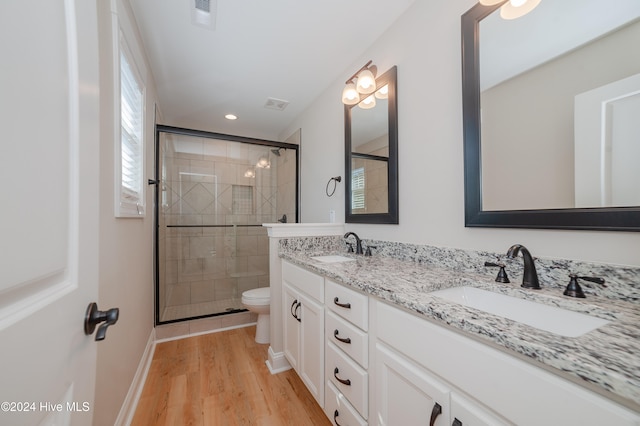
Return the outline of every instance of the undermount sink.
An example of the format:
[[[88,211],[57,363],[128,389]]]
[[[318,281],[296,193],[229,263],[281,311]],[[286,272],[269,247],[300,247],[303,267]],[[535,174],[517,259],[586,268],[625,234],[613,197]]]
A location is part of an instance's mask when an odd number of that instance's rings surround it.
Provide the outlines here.
[[[312,259],[325,263],[336,263],[343,262],[354,261],[356,260],[352,258],[339,255],[327,255],[325,256],[319,256],[311,257]]]
[[[440,298],[502,317],[540,329],[566,337],[578,337],[609,323],[609,321],[581,313],[539,303],[472,287],[456,287],[437,291],[430,294]]]

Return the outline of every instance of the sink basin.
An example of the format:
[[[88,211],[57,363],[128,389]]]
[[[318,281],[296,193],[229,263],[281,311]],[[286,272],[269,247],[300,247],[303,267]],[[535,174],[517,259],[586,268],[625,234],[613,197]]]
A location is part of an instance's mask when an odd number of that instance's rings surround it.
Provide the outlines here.
[[[542,304],[514,297],[472,287],[456,287],[430,293],[435,296],[449,301],[473,308],[531,326],[536,328],[567,337],[578,337],[609,323],[609,321],[588,315],[552,306]]]
[[[352,258],[339,255],[327,255],[325,256],[321,256],[311,257],[312,259],[325,263],[336,263],[343,262],[354,261],[356,260]]]

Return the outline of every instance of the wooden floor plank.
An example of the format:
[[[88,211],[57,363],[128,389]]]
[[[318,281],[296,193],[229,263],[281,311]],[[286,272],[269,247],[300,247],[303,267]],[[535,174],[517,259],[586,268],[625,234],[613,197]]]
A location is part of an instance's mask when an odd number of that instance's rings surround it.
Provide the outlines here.
[[[261,345],[254,342],[255,327],[247,327],[160,343],[156,347],[151,366],[132,422],[133,426],[167,425],[222,426],[278,426],[282,425],[319,426],[331,424],[317,403],[293,370],[271,375],[266,365],[268,345]]]

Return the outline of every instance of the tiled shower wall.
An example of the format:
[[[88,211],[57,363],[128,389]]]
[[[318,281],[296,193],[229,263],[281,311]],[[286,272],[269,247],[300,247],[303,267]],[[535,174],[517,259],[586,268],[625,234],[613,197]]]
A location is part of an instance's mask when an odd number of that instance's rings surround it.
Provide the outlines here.
[[[162,179],[159,222],[160,257],[159,268],[160,321],[213,314],[242,308],[240,300],[243,291],[269,285],[267,230],[260,225],[266,222],[273,222],[284,213],[289,217],[285,201],[288,197],[279,193],[289,191],[285,183],[278,186],[279,165],[289,158],[283,154],[279,158],[271,152],[272,147],[260,146],[228,141],[161,133],[161,163]],[[261,156],[270,160],[270,168],[255,167]],[[294,167],[292,197],[294,210],[291,217],[295,217],[295,171]],[[254,177],[244,176],[248,170],[254,172]],[[276,208],[280,199],[282,208]]]

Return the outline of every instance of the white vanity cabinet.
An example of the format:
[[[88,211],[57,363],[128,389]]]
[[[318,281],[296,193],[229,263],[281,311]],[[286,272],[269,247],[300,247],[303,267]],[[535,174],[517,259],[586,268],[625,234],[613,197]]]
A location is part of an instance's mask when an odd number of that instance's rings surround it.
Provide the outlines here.
[[[449,425],[450,406],[449,408],[450,389],[427,371],[404,357],[382,343],[378,342],[375,346],[376,372],[376,407],[374,415],[378,425],[417,425],[442,426]]]
[[[640,416],[632,411],[565,379],[501,351],[380,301],[371,297],[371,312],[370,339],[374,339],[376,375],[372,383],[372,398],[374,402],[370,416],[370,424],[387,425],[401,424],[407,426],[429,424],[436,403],[440,405],[442,413],[432,423],[437,426],[513,425],[528,426],[565,424],[598,426],[607,425],[628,426],[640,424]]]
[[[284,260],[282,266],[283,292],[283,338],[284,354],[321,407],[324,407],[324,345],[324,278],[303,269]]]
[[[355,425],[406,426],[419,425],[442,426],[529,426],[565,424],[587,426],[640,426],[640,414],[568,379],[533,364],[482,341],[405,310],[397,306],[332,281],[286,261],[282,261],[283,343],[285,356],[335,426]]]
[[[325,298],[326,316],[325,329],[326,337],[325,356],[326,362],[325,366],[327,403],[325,407],[325,411],[330,420],[337,426],[356,425],[366,425],[369,412],[369,373],[368,308],[368,296],[364,294],[333,282],[325,279]]]

